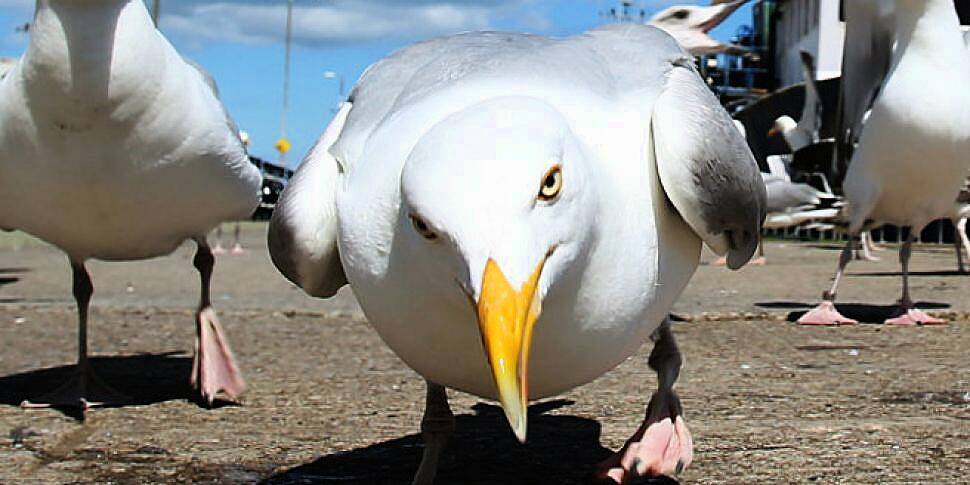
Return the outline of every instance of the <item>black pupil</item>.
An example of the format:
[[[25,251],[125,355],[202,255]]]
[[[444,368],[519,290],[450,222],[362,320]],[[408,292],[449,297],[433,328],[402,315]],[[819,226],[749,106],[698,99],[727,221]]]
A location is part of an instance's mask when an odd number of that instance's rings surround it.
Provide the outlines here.
[[[550,189],[554,187],[556,183],[555,175],[553,174],[549,174],[551,175],[548,175],[545,181],[545,187]]]
[[[426,225],[422,220],[416,218],[415,217],[414,222],[416,226],[420,232],[426,232],[429,230],[428,229]]]

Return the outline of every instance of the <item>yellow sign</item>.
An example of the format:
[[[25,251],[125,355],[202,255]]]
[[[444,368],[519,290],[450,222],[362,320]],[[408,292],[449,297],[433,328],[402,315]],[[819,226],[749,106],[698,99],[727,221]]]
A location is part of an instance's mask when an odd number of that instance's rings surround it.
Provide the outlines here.
[[[292,147],[290,141],[285,138],[281,138],[276,142],[275,147],[281,154],[287,153]]]

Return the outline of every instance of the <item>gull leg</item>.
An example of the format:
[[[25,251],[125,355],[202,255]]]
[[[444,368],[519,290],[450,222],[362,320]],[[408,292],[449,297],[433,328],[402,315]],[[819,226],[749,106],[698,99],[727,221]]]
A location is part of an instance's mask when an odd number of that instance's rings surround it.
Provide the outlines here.
[[[842,316],[836,309],[834,303],[838,286],[847,265],[852,259],[853,248],[858,244],[855,236],[851,236],[847,242],[840,256],[838,267],[830,290],[823,293],[823,302],[815,308],[809,311],[798,320],[798,324],[803,325],[833,325],[854,324],[858,321]]]
[[[967,252],[968,257],[970,257],[970,238],[967,234],[967,218],[961,218],[955,225],[958,238],[954,238],[954,243],[956,246],[958,261],[958,265],[960,273],[967,273],[962,258],[961,243],[962,245],[962,249]]]
[[[427,385],[426,404],[424,415],[421,426],[424,443],[424,450],[421,463],[412,481],[412,485],[433,485],[438,467],[440,457],[455,429],[455,418],[449,406],[445,387],[426,380]]]
[[[860,247],[857,247],[855,251],[855,259],[874,262],[880,260],[880,258],[873,256],[870,251],[876,249],[872,239],[870,231],[864,231],[860,234],[861,244],[861,254],[860,251]]]
[[[83,262],[79,262],[72,259],[71,264],[73,275],[73,294],[77,304],[78,314],[78,357],[76,367],[68,381],[54,390],[36,399],[26,400],[21,403],[22,408],[72,407],[87,409],[91,407],[122,404],[130,401],[129,397],[115,390],[103,382],[94,372],[90,364],[87,349],[87,327],[89,303],[93,292],[93,286]]]
[[[670,320],[666,318],[652,337],[655,344],[648,361],[649,366],[658,373],[658,389],[651,398],[647,406],[645,419],[639,428],[619,452],[599,464],[597,474],[599,478],[610,479],[617,483],[626,483],[638,477],[677,474],[689,466],[693,457],[693,443],[691,434],[684,421],[681,403],[673,387],[679,375],[682,359],[670,327]]]
[[[762,266],[766,264],[766,259],[764,249],[764,240],[758,246],[759,253],[758,257],[750,261],[750,264],[755,265]]]
[[[246,386],[222,330],[216,313],[211,306],[210,295],[210,286],[214,260],[212,253],[204,239],[197,240],[198,249],[193,262],[199,272],[201,280],[201,291],[199,308],[196,318],[197,331],[191,381],[192,386],[200,391],[203,399],[210,405],[217,395],[221,390],[231,399],[237,399],[245,390]]]
[[[240,236],[241,226],[239,222],[236,222],[234,229],[234,242],[233,246],[231,250],[231,254],[236,255],[241,255],[246,253],[245,249],[241,246]]]
[[[914,308],[913,302],[910,296],[908,280],[909,278],[909,262],[911,255],[911,247],[915,237],[911,235],[904,243],[900,250],[899,257],[902,270],[902,295],[899,302],[899,306],[895,317],[886,320],[884,323],[888,325],[908,326],[919,325],[946,324],[944,320],[931,317],[924,312]]]
[[[220,255],[226,253],[226,251],[222,245],[222,226],[221,224],[217,226],[215,233],[215,237],[216,243],[214,247],[211,252],[216,255]]]

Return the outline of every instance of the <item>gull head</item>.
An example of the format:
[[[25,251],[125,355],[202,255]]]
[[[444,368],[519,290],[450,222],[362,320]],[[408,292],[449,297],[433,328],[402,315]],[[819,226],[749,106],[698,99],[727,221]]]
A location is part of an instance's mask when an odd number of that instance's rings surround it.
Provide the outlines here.
[[[778,134],[784,134],[789,133],[797,127],[797,123],[791,116],[783,115],[776,119],[768,133],[768,136],[774,136]]]
[[[407,158],[401,178],[400,242],[408,246],[411,262],[425,267],[429,289],[448,299],[461,294],[470,304],[467,311],[475,315],[497,394],[515,435],[524,442],[526,434],[526,408],[528,400],[528,364],[533,331],[545,305],[569,304],[544,300],[559,279],[575,272],[595,236],[595,188],[583,147],[560,113],[543,101],[526,97],[501,97],[467,107],[438,122],[419,141]]]
[[[668,31],[677,30],[691,30],[706,33],[718,26],[738,8],[748,0],[733,0],[735,1],[721,2],[710,6],[678,5],[669,7],[657,13],[650,19],[649,23],[663,28]]]
[[[676,39],[681,45],[693,55],[704,55],[731,51],[741,53],[745,50],[731,44],[722,43],[707,35],[710,31],[719,25],[748,0],[735,0],[726,2],[720,2],[709,6],[681,5],[672,6],[657,13],[646,23],[663,29]]]

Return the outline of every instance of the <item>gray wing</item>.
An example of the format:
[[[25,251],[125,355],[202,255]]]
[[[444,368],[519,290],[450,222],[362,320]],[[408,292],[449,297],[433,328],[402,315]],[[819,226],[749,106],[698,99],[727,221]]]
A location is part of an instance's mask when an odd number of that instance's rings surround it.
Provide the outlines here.
[[[317,143],[297,170],[281,197],[272,216],[267,235],[267,242],[272,262],[286,278],[299,286],[308,294],[319,297],[332,297],[347,281],[340,259],[337,241],[338,233],[336,210],[336,190],[344,169],[329,150],[341,134],[353,105],[347,101],[341,108]]]
[[[672,69],[654,108],[652,124],[657,166],[662,185],[668,197],[691,228],[718,254],[727,254],[727,265],[734,270],[743,266],[753,255],[760,241],[761,226],[766,214],[766,190],[752,154],[727,113],[721,106],[689,62]]]
[[[833,172],[841,178],[845,173],[857,140],[861,132],[865,114],[870,108],[890,69],[892,51],[895,40],[894,25],[894,2],[879,0],[855,0],[844,3],[846,23],[846,32],[843,56],[840,96],[838,104],[835,165]]]
[[[736,269],[744,265],[757,248],[765,215],[765,187],[752,154],[733,121],[698,74],[691,56],[667,33],[656,27],[624,24],[598,28],[577,39],[597,53],[610,74],[613,85],[625,104],[640,107],[649,118],[654,158],[662,188],[680,215],[696,234],[718,254],[727,254],[729,267]]]

